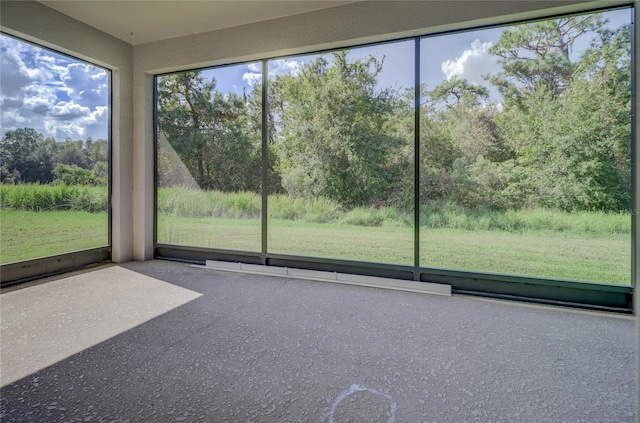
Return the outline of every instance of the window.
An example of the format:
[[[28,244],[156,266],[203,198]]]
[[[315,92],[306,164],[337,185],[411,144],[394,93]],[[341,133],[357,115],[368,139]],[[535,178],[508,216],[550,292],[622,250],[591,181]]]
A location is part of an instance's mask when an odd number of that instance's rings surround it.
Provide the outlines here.
[[[421,182],[421,266],[536,277],[630,285],[631,207],[631,45],[630,10],[625,10],[565,17],[511,26],[426,38],[421,41],[421,80],[425,89],[421,100]]]
[[[269,113],[271,121],[268,153],[274,168],[270,181],[272,190],[268,200],[268,251],[277,253],[373,262],[413,265],[413,115],[412,100],[414,79],[413,42],[407,41],[320,54],[269,61]]]
[[[2,34],[0,40],[3,75],[0,95],[2,103],[2,129],[0,176],[0,230],[2,247],[1,264],[108,246],[110,242],[108,202],[109,180],[110,74],[108,70]]]
[[[500,294],[520,295],[513,282],[523,281],[543,288],[595,290],[586,302],[605,292],[620,296],[613,301],[616,307],[627,307],[631,270],[631,59],[631,9],[627,8],[403,40],[196,71],[157,76],[158,159],[157,240],[165,248],[169,245],[207,247],[219,257],[239,251],[251,252],[252,261],[287,263],[325,269],[332,264],[373,274],[412,274],[415,279],[444,281],[461,290],[484,290],[483,280],[511,285]]]
[[[249,64],[245,66],[234,66],[169,74],[157,77],[157,242],[169,244],[232,249],[248,251],[261,251],[261,85],[251,78],[249,71],[260,64]]]

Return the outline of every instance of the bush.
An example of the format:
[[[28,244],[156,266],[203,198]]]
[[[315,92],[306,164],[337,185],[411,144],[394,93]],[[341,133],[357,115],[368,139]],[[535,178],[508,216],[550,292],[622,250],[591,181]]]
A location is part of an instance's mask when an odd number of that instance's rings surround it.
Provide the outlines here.
[[[71,165],[57,164],[54,170],[54,183],[62,184],[70,186],[74,185],[93,186],[107,186],[106,170],[105,172],[105,176],[101,177],[97,177],[92,170],[85,169],[75,165]]]
[[[349,225],[362,226],[381,226],[385,218],[384,213],[378,210],[365,208],[355,208],[347,213],[341,218],[340,223]]]

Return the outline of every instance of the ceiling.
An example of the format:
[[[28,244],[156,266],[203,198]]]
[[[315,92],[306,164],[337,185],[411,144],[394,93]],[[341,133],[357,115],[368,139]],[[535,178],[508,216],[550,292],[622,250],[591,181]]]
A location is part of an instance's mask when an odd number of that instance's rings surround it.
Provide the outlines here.
[[[42,4],[134,45],[205,32],[298,14],[354,2],[354,0],[346,1],[317,1],[313,0],[295,1],[272,1],[268,0],[248,1],[243,0],[229,1],[214,0],[204,1],[155,1],[87,0],[81,1],[53,0],[39,0]]]

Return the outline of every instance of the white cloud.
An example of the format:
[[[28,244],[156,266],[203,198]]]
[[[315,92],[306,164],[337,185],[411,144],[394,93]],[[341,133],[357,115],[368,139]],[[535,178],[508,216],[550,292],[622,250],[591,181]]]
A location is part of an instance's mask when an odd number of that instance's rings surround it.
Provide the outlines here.
[[[76,139],[81,139],[88,135],[85,127],[75,123],[61,124],[51,121],[47,121],[45,125],[48,133],[52,136],[57,140],[63,140],[67,138]]]
[[[261,83],[262,78],[261,69],[261,63],[252,63],[247,66],[247,70],[242,76],[242,80],[250,86]]]
[[[62,140],[66,138],[81,139],[90,136],[95,139],[108,137],[109,95],[109,75],[104,69],[82,62],[77,61],[31,44],[22,42],[9,36],[0,35],[0,63],[2,67],[2,75],[0,87],[0,103],[2,107],[2,115],[0,121],[3,132],[24,127],[31,127],[45,136]]]
[[[294,76],[298,75],[301,69],[301,62],[294,59],[282,59],[280,60],[270,61],[268,72],[269,77],[280,75],[290,74]],[[261,83],[262,79],[262,74],[261,65],[258,63],[252,63],[246,66],[248,70],[243,74],[242,79],[250,86]]]
[[[20,115],[18,111],[14,110],[4,110],[4,107],[1,117],[1,126],[4,128],[15,128],[24,124],[28,119]]]
[[[89,125],[104,124],[108,122],[109,112],[108,106],[99,106],[93,111],[92,111],[87,115],[78,120],[78,122],[84,125]]]
[[[0,91],[3,98],[12,98],[17,99],[22,95],[25,88],[31,84],[34,79],[20,57],[18,49],[8,43],[4,43],[4,37],[2,37],[0,64],[2,69],[2,77],[0,80]]]
[[[301,63],[294,59],[281,59],[269,63],[269,76],[272,76],[284,74],[290,74],[294,76],[298,75],[301,69]]]
[[[261,83],[262,79],[262,75],[261,73],[249,72],[245,72],[242,77],[243,80],[247,85],[252,86]]]
[[[37,114],[43,115],[47,113],[51,108],[57,102],[56,89],[49,86],[41,85],[31,87],[31,93],[23,99],[23,106]]]
[[[471,48],[464,51],[461,56],[453,60],[448,60],[442,63],[441,68],[448,80],[455,76],[466,79],[473,83],[485,85],[485,82],[482,76],[489,73],[494,73],[500,71],[500,66],[497,61],[496,57],[489,53],[489,49],[493,46],[493,42],[481,42],[478,38],[471,43]]]
[[[55,118],[61,120],[72,120],[76,118],[88,116],[91,112],[88,107],[79,105],[73,102],[63,102],[58,103],[51,108],[50,115]]]

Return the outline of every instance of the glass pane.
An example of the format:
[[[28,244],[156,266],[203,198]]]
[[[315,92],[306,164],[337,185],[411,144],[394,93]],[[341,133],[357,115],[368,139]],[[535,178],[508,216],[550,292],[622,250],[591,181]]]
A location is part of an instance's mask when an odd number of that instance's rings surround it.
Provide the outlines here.
[[[269,61],[269,112],[270,116],[269,149],[270,167],[268,210],[268,252],[374,262],[413,264],[413,123],[414,43],[409,41],[340,51],[324,54]]]
[[[618,284],[630,284],[631,84],[630,9],[560,18],[546,21],[422,39],[421,74],[424,91],[421,101],[421,265],[428,267]]]
[[[253,251],[261,251],[261,84],[256,82],[254,71],[259,73],[260,63],[162,75],[157,80],[157,242],[167,244],[197,246]]]
[[[2,76],[0,98],[2,105],[1,125],[3,133],[0,149],[0,232],[1,242],[0,263],[9,263],[109,245],[108,187],[109,111],[110,73],[104,69],[3,34],[0,38],[2,67]]]

